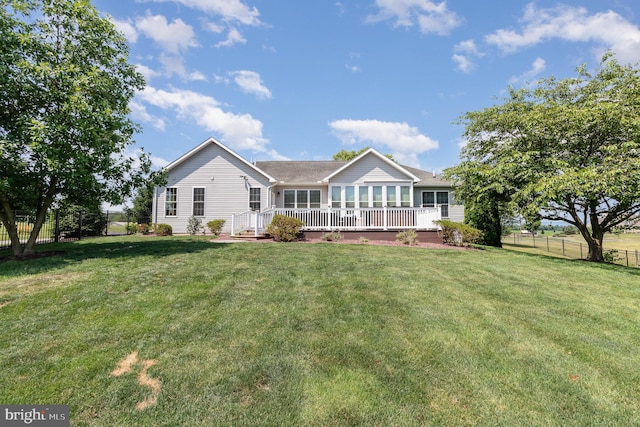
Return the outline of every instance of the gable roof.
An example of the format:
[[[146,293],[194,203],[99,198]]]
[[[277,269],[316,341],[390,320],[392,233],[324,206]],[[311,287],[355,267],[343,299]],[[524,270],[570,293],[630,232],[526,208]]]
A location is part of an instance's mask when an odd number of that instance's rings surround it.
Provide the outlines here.
[[[321,182],[323,178],[349,162],[343,161],[257,161],[256,166],[268,174],[276,178],[277,181],[288,184],[317,184]]]
[[[322,181],[327,182],[332,178],[338,174],[345,170],[365,157],[370,154],[374,155],[384,162],[393,167],[402,173],[413,179],[414,182],[418,182],[421,180],[419,178],[405,168],[394,161],[383,155],[373,148],[370,148],[352,160],[348,162],[338,169],[329,175],[325,177]]]
[[[275,179],[227,147],[215,139],[211,137],[206,140],[176,160],[164,167],[164,171],[170,171],[188,159],[194,156],[207,147],[212,144],[217,146],[231,155],[249,167],[262,175],[271,182],[275,182]]]

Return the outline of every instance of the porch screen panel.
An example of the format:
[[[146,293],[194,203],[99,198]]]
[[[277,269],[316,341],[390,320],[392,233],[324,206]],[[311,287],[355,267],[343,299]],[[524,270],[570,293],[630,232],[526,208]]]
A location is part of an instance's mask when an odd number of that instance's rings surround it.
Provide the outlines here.
[[[177,216],[177,188],[167,188],[165,195],[165,216]]]
[[[441,216],[444,218],[448,218],[449,214],[449,193],[447,192],[436,192],[436,201],[438,205],[440,205],[441,212]]]
[[[382,207],[383,202],[382,199],[382,186],[373,186],[373,207]]]
[[[333,186],[335,187],[331,187],[331,204],[332,208],[341,208],[341,187],[339,187]]]
[[[353,186],[346,186],[345,189],[345,202],[346,200],[345,207],[348,208],[355,208],[355,187]]]
[[[308,191],[306,190],[298,190],[296,194],[297,199],[296,202],[296,208],[300,209],[304,209],[308,208]]]
[[[310,208],[320,208],[321,204],[321,191],[319,190],[310,190],[309,193],[310,204]]]
[[[387,186],[387,206],[391,207],[395,207],[397,205],[396,194],[396,187],[394,186]]]
[[[293,190],[284,190],[284,208],[295,208],[295,191]]]
[[[364,208],[369,207],[369,187],[367,186],[360,186],[359,189],[359,207]]]
[[[410,187],[408,186],[402,186],[400,187],[401,197],[401,207],[410,207],[411,202],[410,193]]]
[[[204,210],[205,204],[205,188],[193,188],[193,201],[192,216],[205,216]]]

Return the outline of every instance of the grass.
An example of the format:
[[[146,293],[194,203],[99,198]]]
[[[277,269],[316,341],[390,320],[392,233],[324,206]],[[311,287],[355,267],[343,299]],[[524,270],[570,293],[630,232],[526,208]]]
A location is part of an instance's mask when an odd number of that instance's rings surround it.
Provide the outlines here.
[[[387,425],[640,425],[639,364],[640,270],[524,254],[504,250],[466,251],[336,244],[212,243],[199,237],[127,237],[91,239],[39,248],[66,251],[64,255],[25,262],[0,262],[0,403],[69,403],[73,425],[104,426]],[[111,374],[126,356],[135,361],[130,372],[116,376]],[[138,410],[136,404],[155,400],[147,409]]]

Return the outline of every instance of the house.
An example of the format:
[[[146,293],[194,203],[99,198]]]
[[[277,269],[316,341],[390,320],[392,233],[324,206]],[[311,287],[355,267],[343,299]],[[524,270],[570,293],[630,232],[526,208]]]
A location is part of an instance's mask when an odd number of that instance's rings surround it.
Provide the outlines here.
[[[153,222],[171,224],[174,233],[185,233],[190,216],[199,217],[205,223],[214,219],[226,219],[223,232],[234,235],[249,232],[261,235],[275,214],[294,216],[304,220],[306,231],[353,230],[399,231],[403,229],[436,230],[435,220],[444,218],[456,221],[463,220],[463,206],[455,203],[451,184],[432,173],[396,163],[374,149],[370,149],[350,161],[268,161],[250,162],[211,137],[164,168],[168,179],[166,186],[155,188],[153,204]]]

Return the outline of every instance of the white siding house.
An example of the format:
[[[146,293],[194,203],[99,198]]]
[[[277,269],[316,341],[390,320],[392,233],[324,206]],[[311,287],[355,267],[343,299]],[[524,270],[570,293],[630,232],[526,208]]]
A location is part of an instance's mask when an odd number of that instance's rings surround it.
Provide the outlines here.
[[[190,216],[201,218],[203,224],[214,219],[227,220],[222,232],[234,234],[251,230],[256,233],[263,230],[275,213],[300,217],[308,230],[395,230],[411,228],[426,230],[437,229],[434,220],[444,218],[461,222],[463,218],[463,206],[454,203],[451,184],[432,173],[398,164],[373,149],[368,150],[349,162],[341,161],[267,161],[251,163],[211,137],[166,167],[168,181],[165,187],[155,189],[153,207],[153,222],[171,224],[174,233],[185,233]]]

